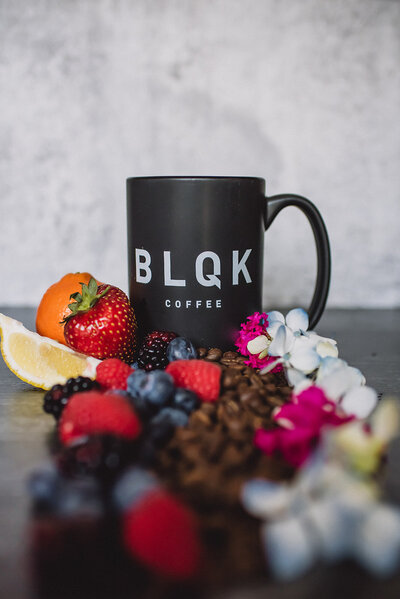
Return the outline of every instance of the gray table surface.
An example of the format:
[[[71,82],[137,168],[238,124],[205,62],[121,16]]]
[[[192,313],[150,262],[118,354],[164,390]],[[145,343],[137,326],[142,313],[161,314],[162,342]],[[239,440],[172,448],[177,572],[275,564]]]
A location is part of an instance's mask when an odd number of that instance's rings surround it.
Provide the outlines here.
[[[27,474],[49,456],[45,441],[47,435],[54,427],[53,420],[42,412],[42,392],[31,387],[15,377],[0,359],[0,599],[28,599],[33,596],[28,574],[26,529],[29,513],[29,504],[25,484]],[[400,311],[388,310],[328,310],[316,329],[320,334],[332,337],[338,340],[341,357],[362,370],[367,379],[367,383],[383,394],[397,394],[400,398]],[[217,599],[259,599],[267,597],[271,599],[353,598],[357,599],[400,598],[400,574],[388,580],[376,580],[356,566],[347,563],[334,566],[320,566],[296,582],[288,584],[265,583],[219,593]],[[400,442],[394,442],[389,457],[388,488],[393,500],[400,503]],[[27,308],[4,308],[0,311],[21,321],[30,329],[34,329],[34,310]]]

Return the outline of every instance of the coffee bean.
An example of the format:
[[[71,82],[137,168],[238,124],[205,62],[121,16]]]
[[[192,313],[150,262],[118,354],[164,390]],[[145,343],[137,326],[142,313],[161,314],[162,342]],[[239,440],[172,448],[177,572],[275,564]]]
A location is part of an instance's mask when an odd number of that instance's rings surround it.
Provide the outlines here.
[[[223,355],[222,350],[221,350],[218,348],[211,348],[208,352],[205,358],[208,361],[219,361]]]
[[[220,456],[226,443],[226,439],[221,435],[215,434],[211,434],[206,438],[204,438],[204,452],[206,457],[212,462],[217,460]]]
[[[240,401],[243,402],[247,402],[255,398],[256,398],[257,400],[259,395],[257,390],[251,387],[247,387],[243,392],[240,392]]]
[[[236,360],[234,359],[228,359],[222,358],[220,364],[225,367],[232,367],[232,366],[237,364]]]
[[[226,463],[227,470],[229,470],[233,467],[241,466],[243,464],[242,455],[240,451],[236,447],[234,444],[229,444],[225,449],[223,454],[223,458]]]
[[[243,381],[239,382],[236,390],[238,395],[240,396],[241,394],[246,392],[249,388],[249,381],[246,376],[245,379]]]
[[[223,358],[228,360],[235,359],[238,357],[238,353],[233,351],[228,351],[223,353]]]
[[[249,377],[251,385],[255,386],[259,388],[263,388],[263,383],[258,374],[251,374]]]
[[[190,417],[190,425],[196,427],[208,427],[212,425],[211,417],[202,411],[198,410],[193,412]]]
[[[217,407],[216,402],[203,402],[200,407],[199,410],[204,413],[213,418],[216,413]]]
[[[244,365],[237,362],[231,362],[229,366],[232,369],[242,372],[245,368],[245,366]]]
[[[263,375],[243,363],[248,359],[233,351],[223,353],[219,348],[198,348],[198,357],[221,367],[221,395],[215,402],[203,402],[191,415],[187,427],[177,428],[172,438],[165,447],[159,450],[155,469],[167,488],[182,498],[196,513],[206,548],[207,560],[213,565],[218,554],[218,565],[223,560],[228,571],[235,563],[235,571],[252,574],[258,563],[261,568],[263,558],[259,546],[259,536],[258,522],[243,513],[240,500],[241,489],[244,483],[253,478],[266,478],[272,480],[282,480],[292,476],[292,471],[277,458],[265,456],[253,443],[254,431],[261,428],[268,430],[276,426],[272,417],[273,409],[284,404],[290,396],[291,392],[283,373],[270,373]],[[219,535],[223,547],[215,545],[216,528],[224,533]],[[236,562],[244,547],[249,548],[238,566]],[[218,568],[214,567],[213,574],[216,581],[220,574]]]
[[[240,378],[240,374],[235,370],[230,368],[226,368],[228,369],[225,369],[222,375],[222,379],[221,383],[223,388],[226,389],[231,389],[238,385],[237,384]]]
[[[180,442],[185,443],[193,441],[198,441],[199,437],[198,433],[197,432],[187,428],[183,427],[178,427],[175,432],[175,439],[179,441]]]

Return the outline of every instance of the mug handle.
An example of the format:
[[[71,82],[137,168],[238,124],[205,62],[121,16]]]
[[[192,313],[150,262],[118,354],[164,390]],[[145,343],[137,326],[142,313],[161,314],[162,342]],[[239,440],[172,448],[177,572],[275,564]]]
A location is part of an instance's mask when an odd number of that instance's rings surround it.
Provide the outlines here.
[[[330,283],[331,264],[330,245],[326,227],[320,213],[314,204],[307,199],[299,195],[293,194],[281,194],[266,198],[265,223],[265,229],[267,230],[281,210],[289,206],[294,206],[300,209],[306,216],[312,228],[315,240],[317,253],[317,274],[315,287],[313,297],[309,309],[309,317],[310,323],[309,328],[313,329],[320,319],[325,307],[328,295]]]

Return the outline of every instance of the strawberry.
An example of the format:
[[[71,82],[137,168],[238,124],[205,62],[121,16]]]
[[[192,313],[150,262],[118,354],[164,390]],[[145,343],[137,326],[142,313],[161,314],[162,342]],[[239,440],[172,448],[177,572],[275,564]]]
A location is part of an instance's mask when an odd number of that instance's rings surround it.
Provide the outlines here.
[[[215,364],[201,360],[179,360],[171,362],[165,370],[172,376],[177,387],[183,387],[195,392],[202,401],[214,401],[218,398],[220,391],[220,387],[221,371],[220,367]]]
[[[198,570],[201,552],[200,542],[194,516],[190,510],[175,498],[165,491],[155,490],[147,493],[125,513],[123,523],[123,535],[125,544],[128,550],[133,556],[152,570],[168,578],[179,580],[185,580],[193,577]]]
[[[134,371],[129,365],[117,358],[110,358],[99,363],[96,369],[96,380],[101,386],[107,389],[118,389],[127,390],[127,379]]]
[[[122,396],[109,393],[105,394],[97,391],[90,391],[73,395],[64,409],[59,424],[59,433],[60,439],[64,444],[68,444],[79,437],[86,435],[99,434],[110,434],[128,439],[134,439],[140,434],[141,425],[139,420],[128,401]]]
[[[91,278],[88,285],[82,284],[82,292],[74,293],[69,297],[75,301],[68,306],[71,311],[70,315],[65,318],[64,334],[67,345],[78,352],[100,359],[117,357],[126,362],[132,362],[136,341],[136,334],[137,326],[134,312],[125,293],[117,287],[103,284],[98,286],[95,280]]]

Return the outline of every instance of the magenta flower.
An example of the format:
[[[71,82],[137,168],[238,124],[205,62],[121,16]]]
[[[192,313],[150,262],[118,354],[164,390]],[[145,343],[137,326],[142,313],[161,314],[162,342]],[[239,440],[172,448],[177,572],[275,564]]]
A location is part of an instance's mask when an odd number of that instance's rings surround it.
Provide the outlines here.
[[[318,442],[318,435],[312,428],[301,428],[290,430],[280,428],[270,431],[259,429],[255,432],[254,442],[256,446],[267,455],[275,455],[280,456],[290,465],[296,468],[300,467],[306,460]]]
[[[336,427],[351,421],[354,417],[341,414],[338,410],[338,406],[327,398],[322,389],[315,386],[310,386],[297,395],[292,397],[292,401],[279,408],[274,415],[274,419],[280,428],[267,431],[260,429],[255,432],[254,443],[259,449],[268,455],[281,455],[286,462],[297,468],[301,466],[317,445],[324,427],[331,426]]]
[[[246,356],[247,358],[244,363],[253,368],[263,368],[271,362],[275,360],[275,357],[267,356],[261,359],[257,355],[251,354],[248,350],[247,346],[250,341],[265,333],[268,327],[268,318],[267,313],[263,313],[255,312],[255,313],[247,317],[246,322],[242,323],[241,326],[238,337],[235,344],[241,355]],[[272,371],[274,372],[278,372],[282,370],[281,364]]]

